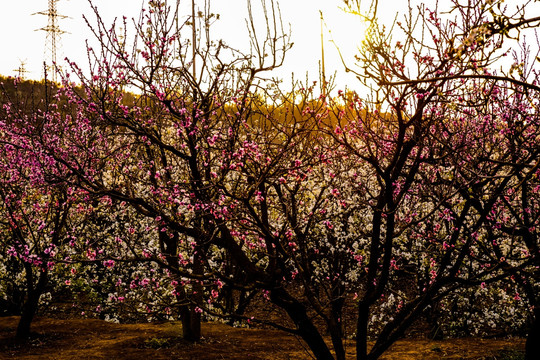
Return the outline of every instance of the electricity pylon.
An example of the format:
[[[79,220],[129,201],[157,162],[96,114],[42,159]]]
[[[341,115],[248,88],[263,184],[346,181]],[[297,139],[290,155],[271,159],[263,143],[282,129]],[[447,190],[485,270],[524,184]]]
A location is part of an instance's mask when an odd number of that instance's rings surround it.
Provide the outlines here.
[[[56,82],[57,52],[57,51],[60,46],[60,36],[66,32],[60,29],[58,24],[58,20],[67,18],[68,17],[57,13],[57,2],[61,0],[48,0],[48,7],[47,11],[38,12],[32,15],[46,15],[48,18],[47,26],[35,30],[38,31],[46,31],[46,37],[44,50],[45,54],[44,62],[46,71],[52,73],[52,80]]]
[[[17,76],[19,79],[24,80],[26,76],[26,75],[29,71],[26,68],[26,60],[23,60],[19,59],[20,63],[18,68],[13,70],[13,71],[17,72],[18,75]]]

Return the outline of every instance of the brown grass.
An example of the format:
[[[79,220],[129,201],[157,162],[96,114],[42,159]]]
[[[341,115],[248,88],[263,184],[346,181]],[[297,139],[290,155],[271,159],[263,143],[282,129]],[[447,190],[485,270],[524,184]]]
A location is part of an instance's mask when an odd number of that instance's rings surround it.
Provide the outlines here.
[[[29,341],[24,342],[16,341],[13,337],[18,319],[17,317],[0,318],[0,359],[42,360],[53,359],[119,359],[142,360],[175,359],[258,359],[262,360],[311,359],[300,340],[293,336],[279,331],[272,330],[232,328],[224,324],[210,323],[203,324],[203,340],[195,344],[188,343],[180,338],[180,323],[174,322],[131,324],[115,324],[93,319],[64,319],[36,318],[32,328],[35,334]],[[396,343],[382,359],[391,360],[441,359],[500,360],[504,351],[518,351],[524,348],[524,339],[488,339],[468,338],[440,341],[433,341],[422,339],[405,339]],[[347,345],[347,355],[354,359],[354,345],[351,340]]]

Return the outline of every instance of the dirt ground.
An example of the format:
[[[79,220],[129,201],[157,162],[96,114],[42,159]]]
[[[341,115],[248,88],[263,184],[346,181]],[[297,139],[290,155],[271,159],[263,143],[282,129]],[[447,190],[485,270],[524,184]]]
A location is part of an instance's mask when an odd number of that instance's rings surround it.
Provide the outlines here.
[[[256,359],[265,360],[312,359],[300,340],[294,336],[279,331],[255,329],[239,329],[216,323],[204,323],[202,328],[203,338],[200,343],[190,344],[179,338],[180,324],[176,322],[134,324],[115,324],[93,319],[72,319],[66,320],[43,318],[36,319],[31,330],[36,333],[28,342],[16,342],[13,337],[18,319],[17,317],[0,318],[0,359],[43,360],[62,359],[128,359],[133,360],[186,359]],[[409,339],[398,341],[382,359],[391,360],[439,360],[444,359],[481,360],[501,360],[518,359],[517,355],[524,347],[524,339],[488,339],[469,338],[443,341],[433,341],[422,339]],[[354,359],[354,345],[352,341],[347,343],[347,355]]]

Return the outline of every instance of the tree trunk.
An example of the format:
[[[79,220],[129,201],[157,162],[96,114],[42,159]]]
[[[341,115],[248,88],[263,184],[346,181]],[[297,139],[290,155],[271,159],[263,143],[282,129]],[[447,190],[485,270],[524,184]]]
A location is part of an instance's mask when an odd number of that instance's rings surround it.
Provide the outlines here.
[[[184,339],[188,341],[195,342],[200,340],[201,336],[201,318],[200,313],[195,310],[195,306],[188,297],[183,285],[178,285],[176,289],[179,302],[184,303],[180,307],[180,316],[182,324],[182,334]]]
[[[189,304],[183,305],[180,312],[183,330],[183,339],[193,342],[201,340],[201,308],[203,301],[203,285],[197,280],[193,280],[191,293],[188,298],[184,288],[182,288],[181,293],[185,300]],[[203,269],[200,250],[198,250],[194,253],[193,268],[194,274],[201,275],[203,274]]]
[[[22,313],[17,328],[16,333],[16,337],[20,339],[25,339],[30,337],[30,329],[32,321],[37,310],[37,306],[39,298],[39,296],[35,297],[32,294],[32,297],[29,296],[23,307]]]
[[[338,297],[331,302],[331,311],[330,326],[330,331],[333,347],[336,354],[336,360],[345,360],[346,356],[345,351],[343,344],[343,334],[342,321],[344,301],[344,297]]]
[[[201,337],[201,318],[200,313],[195,310],[195,306],[187,294],[183,284],[176,285],[177,300],[184,305],[180,305],[180,316],[182,324],[182,335],[185,340],[193,342],[199,341]],[[169,237],[164,232],[160,232],[159,235],[161,250],[167,257],[167,261],[173,268],[177,264],[178,254],[178,234],[175,232],[173,237]],[[200,266],[194,265],[195,269],[200,272]],[[197,290],[202,287],[194,285],[194,289]],[[196,256],[194,261],[198,261],[198,257]]]
[[[526,344],[526,353],[525,360],[536,360],[540,359],[540,308],[537,303],[534,309],[534,316],[532,324],[527,337]]]
[[[186,305],[181,308],[180,312],[182,325],[183,338],[188,341],[195,342],[200,340],[201,336],[201,317],[199,313],[191,306]]]
[[[363,360],[368,359],[367,354],[368,322],[369,324],[369,307],[366,303],[360,302],[358,305],[358,314],[356,332],[356,342],[357,360]]]
[[[319,332],[308,315],[305,306],[303,305],[291,296],[282,288],[272,289],[270,293],[270,298],[273,303],[285,310],[298,329],[298,333],[306,343],[317,360],[335,360]]]
[[[48,274],[46,270],[39,273],[39,278],[34,288],[33,282],[32,268],[29,264],[25,267],[27,282],[27,293],[26,300],[23,306],[21,316],[17,327],[16,338],[25,339],[30,336],[30,330],[32,321],[37,311],[40,297],[44,291],[48,281]]]

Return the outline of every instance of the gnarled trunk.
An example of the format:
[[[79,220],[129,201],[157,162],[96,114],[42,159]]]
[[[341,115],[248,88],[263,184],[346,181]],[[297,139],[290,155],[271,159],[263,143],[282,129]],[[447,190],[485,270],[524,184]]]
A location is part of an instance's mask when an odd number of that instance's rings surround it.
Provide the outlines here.
[[[285,310],[296,326],[299,334],[309,347],[316,359],[321,360],[335,360],[319,332],[308,315],[305,306],[303,305],[291,296],[282,288],[272,289],[270,293],[270,298],[273,303]]]
[[[40,298],[43,293],[48,282],[48,274],[46,269],[39,272],[39,278],[34,287],[35,280],[32,271],[32,266],[29,264],[25,264],[26,277],[27,283],[27,295],[22,310],[21,317],[17,326],[16,337],[23,339],[28,338],[30,335],[31,324],[38,309],[39,301]]]

